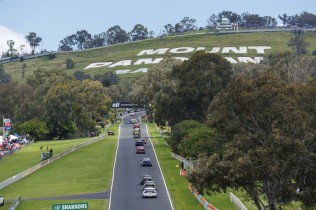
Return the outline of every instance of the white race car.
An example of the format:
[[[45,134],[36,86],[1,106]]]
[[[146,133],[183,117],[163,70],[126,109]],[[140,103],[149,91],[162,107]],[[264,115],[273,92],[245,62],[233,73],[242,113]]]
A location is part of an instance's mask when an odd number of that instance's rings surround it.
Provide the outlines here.
[[[155,188],[149,187],[147,189],[146,187],[143,191],[143,198],[157,198],[157,190],[156,192]]]

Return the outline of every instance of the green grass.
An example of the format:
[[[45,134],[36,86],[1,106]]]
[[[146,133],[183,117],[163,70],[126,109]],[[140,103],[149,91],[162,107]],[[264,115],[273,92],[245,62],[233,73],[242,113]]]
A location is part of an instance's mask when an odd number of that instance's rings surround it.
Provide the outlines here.
[[[154,124],[147,124],[150,133],[151,139],[158,157],[159,161],[161,167],[170,193],[174,204],[175,209],[184,210],[199,209],[203,209],[202,205],[198,201],[193,194],[189,191],[188,186],[188,181],[183,177],[179,176],[179,168],[175,166],[181,162],[171,157],[170,153],[171,151],[169,147],[165,144],[164,140],[160,135],[155,128]],[[215,193],[211,195],[204,195],[205,200],[217,208],[221,210],[231,210],[236,209],[235,205],[231,202],[229,196],[229,193]],[[256,209],[249,206],[249,210]]]
[[[36,143],[33,143],[28,146],[24,147],[20,150],[11,155],[4,157],[4,159],[0,160],[0,168],[2,169],[0,175],[0,182],[1,182],[39,163],[40,163],[41,153],[40,147],[44,146],[42,150],[46,152],[47,148],[53,148],[54,155],[55,155],[73,147],[82,143],[91,139],[87,138],[83,139],[70,140],[50,141],[40,141]],[[24,164],[17,164],[22,163]]]
[[[111,182],[112,178],[113,164],[115,156],[117,141],[117,135],[114,136],[107,136],[102,140],[82,148],[52,163],[17,182],[8,186],[0,191],[0,194],[4,195],[6,200],[13,200],[20,195],[22,196],[22,202],[18,209],[52,209],[51,204],[81,202],[89,202],[89,209],[107,209],[108,205],[108,200],[59,200],[41,201],[23,200],[29,198],[42,198],[54,196],[62,196],[91,193],[110,190]],[[110,128],[118,134],[117,124]],[[58,147],[67,142],[64,141],[59,144],[54,146],[58,152]],[[23,164],[15,164],[19,166]]]
[[[169,192],[171,195],[172,201],[176,210],[190,210],[194,209],[196,210],[200,209],[202,210],[203,208],[198,202],[194,195],[189,191],[188,186],[188,181],[183,177],[179,176],[179,167],[176,167],[180,162],[172,157],[170,154],[170,149],[164,142],[164,140],[156,130],[154,124],[147,124],[151,139],[153,145],[157,155]]]
[[[268,50],[267,53],[272,52],[272,53],[290,51],[290,49],[287,45],[291,36],[291,32],[260,32],[256,33],[221,34],[186,35],[184,36],[174,36],[166,37],[162,39],[158,38],[123,44],[112,46],[108,46],[100,48],[74,52],[58,53],[55,59],[51,60],[48,60],[47,56],[26,60],[23,62],[27,65],[25,74],[25,78],[22,78],[21,68],[23,63],[19,62],[4,64],[5,71],[11,75],[14,81],[24,83],[27,77],[31,75],[35,69],[55,69],[64,70],[70,74],[72,74],[77,70],[82,70],[86,73],[91,75],[100,74],[121,69],[129,69],[134,70],[145,67],[150,67],[151,65],[124,66],[114,67],[112,68],[106,67],[84,70],[85,67],[94,62],[108,62],[106,61],[116,62],[124,60],[132,60],[132,64],[140,58],[155,58],[159,57],[166,58],[174,56],[181,56],[188,57],[193,53],[185,54],[172,54],[168,52],[163,55],[155,55],[137,56],[137,54],[143,50],[151,49],[189,47],[197,48],[198,47],[206,47],[206,51],[210,51],[214,47],[223,47],[232,46],[236,47],[245,46],[271,46],[273,50]],[[308,48],[308,52],[311,54],[316,48],[316,32],[308,31],[305,36],[307,42],[309,43]],[[70,58],[75,62],[75,67],[72,69],[66,69],[65,59]],[[142,74],[125,74],[119,76],[122,78],[126,78],[137,77]],[[254,51],[249,51],[249,54],[240,56],[255,56]],[[238,57],[238,54],[229,54],[224,56]]]
[[[18,206],[17,210],[42,210],[51,210],[53,204],[60,204],[77,203],[81,203],[88,202],[88,204],[89,210],[94,210],[107,209],[108,204],[108,200],[51,200],[47,201],[35,201],[37,202],[31,201],[24,201]]]
[[[174,206],[176,210],[181,210],[204,209],[192,193],[188,190],[188,181],[183,177],[179,176],[179,168],[175,166],[181,163],[175,159],[170,156],[171,149],[165,143],[163,138],[156,129],[153,123],[147,124],[151,139],[158,157],[160,166],[161,166]],[[229,192],[224,193],[212,193],[212,195],[203,195],[204,199],[217,208],[221,210],[232,210],[237,209],[235,205],[230,201]],[[233,191],[233,192],[247,208],[249,210],[256,210],[257,208],[251,200],[247,199],[244,192],[240,190],[241,191]],[[281,207],[286,210],[295,210],[300,209],[300,202],[294,202],[289,205]]]
[[[90,210],[108,209],[108,200],[79,199],[71,200],[45,200],[41,201],[25,200],[27,198],[31,198],[81,194],[110,190],[111,181],[117,142],[118,124],[114,124],[110,129],[114,130],[116,136],[108,136],[104,139],[80,149],[45,167],[39,170],[17,182],[1,190],[0,194],[6,197],[5,209],[10,205],[10,201],[22,194],[22,202],[16,210],[32,209],[41,210],[51,209],[53,204],[88,202]],[[180,162],[170,156],[170,148],[165,144],[164,140],[156,130],[154,124],[147,124],[155,150],[170,193],[173,204],[176,210],[202,210],[203,208],[188,188],[188,181],[179,175],[179,167],[176,167]],[[63,141],[52,141],[36,143],[0,161],[1,176],[5,177],[9,177],[11,173],[10,170],[13,169],[18,173],[38,163],[39,161],[39,146],[45,146],[53,147],[56,154],[85,141],[89,139],[79,139],[81,140]],[[230,202],[228,193],[216,193],[211,196],[205,195],[205,199],[220,210],[229,210],[236,209],[234,205]],[[240,198],[249,210],[256,209],[252,203],[245,200],[242,192],[234,192],[235,195]],[[3,161],[8,161],[5,166],[9,170],[2,170],[4,165]],[[17,159],[18,153],[21,157]],[[29,161],[34,161],[32,165]]]

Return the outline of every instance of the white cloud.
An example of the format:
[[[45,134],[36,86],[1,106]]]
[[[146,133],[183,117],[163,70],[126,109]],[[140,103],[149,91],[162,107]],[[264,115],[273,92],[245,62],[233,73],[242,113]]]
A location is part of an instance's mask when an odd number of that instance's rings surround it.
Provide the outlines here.
[[[18,33],[9,28],[0,25],[0,58],[2,52],[6,52],[9,48],[7,44],[8,39],[9,40],[13,40],[15,43],[14,47],[20,54],[21,52],[21,45],[23,45],[25,46],[23,51],[26,52],[30,52],[31,50],[25,38],[25,35]]]

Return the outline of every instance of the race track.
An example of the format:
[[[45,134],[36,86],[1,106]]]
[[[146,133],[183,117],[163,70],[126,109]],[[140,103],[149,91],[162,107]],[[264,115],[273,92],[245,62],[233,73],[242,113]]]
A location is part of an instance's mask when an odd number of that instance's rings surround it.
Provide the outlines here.
[[[133,118],[139,119],[140,112],[136,112],[134,116],[125,115],[123,118],[123,122],[120,128],[120,133],[115,164],[114,168],[112,184],[110,195],[109,210],[173,210],[173,208],[165,184],[152,144],[149,138],[147,138],[147,144],[145,144],[145,154],[136,154],[134,145],[135,141],[132,135],[132,124],[126,124],[126,122]],[[142,198],[142,185],[140,185],[140,177],[146,174],[152,175],[157,186],[158,198]],[[141,167],[141,160],[145,157],[150,157],[153,163],[152,167]],[[147,129],[145,125],[141,125],[141,132],[142,138],[148,137]]]

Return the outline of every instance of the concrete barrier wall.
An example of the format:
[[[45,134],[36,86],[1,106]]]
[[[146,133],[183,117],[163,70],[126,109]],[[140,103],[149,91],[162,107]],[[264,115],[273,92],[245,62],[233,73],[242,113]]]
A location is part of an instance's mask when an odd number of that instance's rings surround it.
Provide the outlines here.
[[[53,157],[43,161],[36,165],[20,173],[15,175],[8,179],[0,183],[0,189],[2,189],[11,184],[17,181],[43,167],[75,151],[83,147],[101,140],[102,139],[106,137],[104,136],[100,136],[91,140],[75,146],[65,151],[54,156]]]

